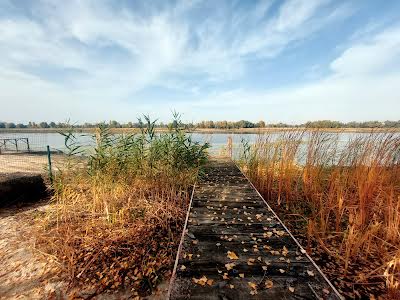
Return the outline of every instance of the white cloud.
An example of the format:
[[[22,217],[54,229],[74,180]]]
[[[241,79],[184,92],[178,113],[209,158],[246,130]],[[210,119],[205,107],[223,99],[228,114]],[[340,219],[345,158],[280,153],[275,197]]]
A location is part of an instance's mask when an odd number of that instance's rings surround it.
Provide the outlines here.
[[[400,60],[400,26],[398,27],[394,27],[377,34],[370,40],[355,45],[349,48],[338,58],[331,63],[332,70],[341,75],[365,75],[387,70],[392,65],[399,66]]]
[[[174,7],[165,7],[160,10],[151,9],[144,15],[132,9],[114,7],[111,1],[60,1],[45,0],[33,3],[32,17],[21,15],[0,17],[0,110],[0,119],[21,121],[50,119],[61,120],[68,118],[81,121],[92,121],[108,119],[130,120],[140,113],[156,110],[161,118],[167,118],[172,108],[186,113],[187,118],[262,118],[287,121],[320,118],[351,118],[351,114],[346,114],[347,107],[365,107],[378,116],[386,114],[390,118],[393,110],[379,110],[379,102],[399,108],[396,97],[399,93],[398,73],[387,74],[388,66],[399,63],[399,28],[392,28],[350,47],[331,63],[332,75],[304,86],[287,87],[283,90],[257,91],[238,89],[218,93],[204,88],[210,84],[221,84],[248,76],[248,58],[273,58],[296,42],[301,41],[333,22],[350,14],[353,8],[348,5],[336,5],[327,0],[289,0],[280,5],[275,15],[271,12],[273,1],[263,1],[251,9],[239,9],[229,1],[211,8],[200,1],[179,1]],[[186,92],[192,95],[186,102],[157,102],[156,106],[146,99],[139,99],[134,93],[155,85]],[[63,69],[81,71],[70,78],[58,80],[51,74],[39,74],[31,71],[45,67],[54,68],[56,73]],[[368,117],[366,113],[358,113],[359,118]],[[205,11],[204,15],[195,15],[199,11]],[[127,103],[128,96],[134,99]],[[394,93],[388,94],[390,88]]]
[[[322,79],[311,83],[298,86],[286,87],[281,89],[261,92],[255,92],[239,89],[211,95],[204,101],[198,101],[197,106],[204,108],[209,108],[210,118],[219,119],[235,118],[264,119],[271,122],[284,121],[289,123],[320,119],[334,119],[344,121],[359,120],[374,120],[399,119],[400,103],[400,74],[399,70],[400,56],[400,25],[387,29],[361,42],[357,42],[349,47],[337,58],[331,64],[333,73]]]

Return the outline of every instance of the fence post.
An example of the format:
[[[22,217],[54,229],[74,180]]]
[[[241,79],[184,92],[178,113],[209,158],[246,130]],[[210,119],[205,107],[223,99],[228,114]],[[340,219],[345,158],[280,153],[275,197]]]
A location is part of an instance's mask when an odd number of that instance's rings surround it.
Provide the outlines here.
[[[232,157],[233,151],[232,147],[233,148],[232,138],[230,135],[228,138],[228,152],[231,159]]]
[[[51,158],[50,146],[48,144],[47,146],[47,150],[48,166],[48,171],[51,184],[52,183],[53,183],[52,169]]]
[[[30,152],[29,138],[26,138],[26,140],[28,152]]]

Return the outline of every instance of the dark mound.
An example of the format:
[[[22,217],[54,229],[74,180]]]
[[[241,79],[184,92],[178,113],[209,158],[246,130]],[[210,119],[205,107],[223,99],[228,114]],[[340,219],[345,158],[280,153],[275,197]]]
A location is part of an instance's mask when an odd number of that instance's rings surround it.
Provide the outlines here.
[[[0,207],[7,207],[16,205],[19,206],[24,206],[25,204],[32,203],[36,202],[48,196],[48,192],[44,181],[41,175],[37,174],[19,173],[14,173],[10,174],[0,174]]]

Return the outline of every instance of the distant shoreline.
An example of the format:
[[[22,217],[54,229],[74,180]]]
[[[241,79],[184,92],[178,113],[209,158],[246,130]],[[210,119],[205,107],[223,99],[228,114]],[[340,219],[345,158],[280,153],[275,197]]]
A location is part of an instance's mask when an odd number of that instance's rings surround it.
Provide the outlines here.
[[[192,133],[213,134],[253,134],[277,132],[288,131],[294,131],[310,129],[313,128],[297,127],[293,127],[275,128],[270,127],[266,128],[251,128],[229,129],[222,129],[200,128],[189,130],[187,131]],[[353,133],[384,132],[400,132],[400,128],[315,128],[321,131],[338,133],[342,132]],[[65,132],[69,129],[63,128],[1,128],[0,133],[52,133]],[[140,132],[140,128],[110,128],[111,133],[136,133]],[[75,128],[74,132],[81,133],[91,133],[95,132],[96,128]],[[169,130],[166,128],[157,128],[155,132],[165,132]]]

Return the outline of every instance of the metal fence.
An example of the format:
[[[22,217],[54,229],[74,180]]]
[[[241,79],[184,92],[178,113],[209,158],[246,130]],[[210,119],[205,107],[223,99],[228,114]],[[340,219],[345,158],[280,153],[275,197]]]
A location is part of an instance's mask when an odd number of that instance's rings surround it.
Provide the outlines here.
[[[54,171],[63,164],[67,156],[63,153],[68,149],[66,149],[64,136],[56,132],[43,133],[23,132],[10,132],[5,133],[0,131],[0,174],[20,172],[29,173],[35,173],[48,174],[50,165]],[[234,157],[238,151],[238,146],[237,141],[234,141],[231,135],[213,141],[205,135],[200,137],[196,134],[195,138],[201,142],[210,142],[212,146],[209,150],[210,155],[215,156],[229,156]],[[77,141],[86,148],[94,147],[92,135],[81,133],[77,135]],[[78,160],[84,160],[83,156]]]
[[[36,173],[49,174],[51,163],[62,158],[64,156],[60,150],[49,146],[48,137],[44,134],[5,133],[0,133],[0,173],[4,174],[20,172],[25,173]]]

